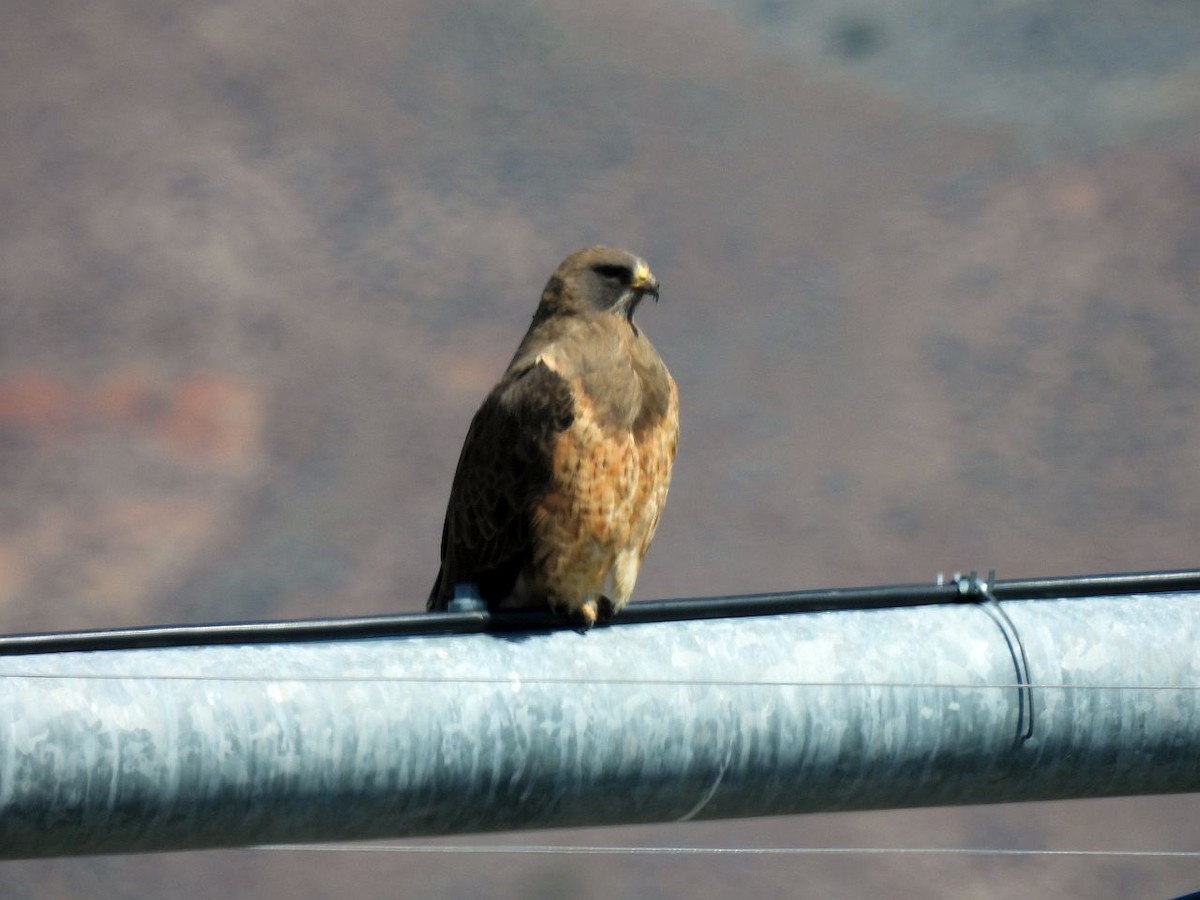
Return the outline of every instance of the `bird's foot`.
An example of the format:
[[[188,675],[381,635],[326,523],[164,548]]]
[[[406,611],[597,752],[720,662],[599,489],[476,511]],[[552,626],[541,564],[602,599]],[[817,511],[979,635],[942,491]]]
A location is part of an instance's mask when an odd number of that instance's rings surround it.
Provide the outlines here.
[[[615,615],[616,609],[612,601],[607,597],[602,595],[594,600],[590,600],[571,610],[567,614],[568,621],[572,623],[580,633],[585,633],[597,624],[604,625],[609,623]]]
[[[601,595],[594,599],[588,600],[576,606],[571,606],[565,603],[550,603],[551,611],[562,617],[581,633],[585,633],[597,624],[606,624],[611,621],[616,612],[615,604],[606,596]]]
[[[598,609],[595,601],[589,601],[570,610],[566,617],[579,633],[585,633],[591,629],[598,619]]]
[[[606,596],[601,595],[596,602],[596,621],[601,624],[605,624],[610,623],[616,613],[616,607],[612,600]]]

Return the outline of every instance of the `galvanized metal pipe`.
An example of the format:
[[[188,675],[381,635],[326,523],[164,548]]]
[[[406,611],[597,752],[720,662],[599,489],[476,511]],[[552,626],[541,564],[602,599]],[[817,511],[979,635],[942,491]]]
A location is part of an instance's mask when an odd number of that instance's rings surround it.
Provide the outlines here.
[[[0,658],[0,856],[10,858],[405,836],[791,813],[1200,790],[1200,593],[1004,602],[1005,621],[992,604],[963,604],[641,624],[593,631],[423,636],[301,643],[57,653]]]

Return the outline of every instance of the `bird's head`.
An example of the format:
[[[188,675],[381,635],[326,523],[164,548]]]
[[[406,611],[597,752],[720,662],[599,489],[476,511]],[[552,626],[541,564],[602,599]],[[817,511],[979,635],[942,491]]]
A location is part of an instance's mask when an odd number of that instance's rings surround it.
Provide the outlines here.
[[[556,313],[612,313],[631,321],[638,303],[648,294],[658,300],[659,283],[644,260],[624,250],[605,246],[593,246],[572,253],[559,266],[549,280],[543,292],[539,314],[548,315]]]

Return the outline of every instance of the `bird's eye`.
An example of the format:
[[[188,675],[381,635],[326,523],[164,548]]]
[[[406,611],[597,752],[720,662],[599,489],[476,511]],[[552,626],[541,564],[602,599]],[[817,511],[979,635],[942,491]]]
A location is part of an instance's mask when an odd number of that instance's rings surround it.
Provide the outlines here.
[[[599,264],[594,267],[594,271],[603,278],[614,280],[624,285],[628,285],[632,279],[632,271],[626,266],[611,264]]]

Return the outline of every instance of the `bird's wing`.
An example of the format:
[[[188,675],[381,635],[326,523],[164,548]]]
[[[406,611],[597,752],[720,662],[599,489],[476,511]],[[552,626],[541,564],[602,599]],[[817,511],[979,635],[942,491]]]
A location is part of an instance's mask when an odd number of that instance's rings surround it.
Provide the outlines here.
[[[679,433],[679,418],[678,395],[675,382],[664,370],[666,405],[665,411],[639,434],[635,432],[639,453],[639,490],[638,507],[645,510],[645,519],[638,549],[639,559],[644,556],[655,534],[670,486],[672,466],[676,455]]]
[[[474,582],[491,607],[507,597],[532,551],[531,507],[550,484],[554,436],[572,425],[574,402],[570,385],[540,361],[508,373],[489,395],[472,420],[456,470],[444,524],[441,548],[442,566],[427,604],[429,609],[445,609],[457,583]]]

